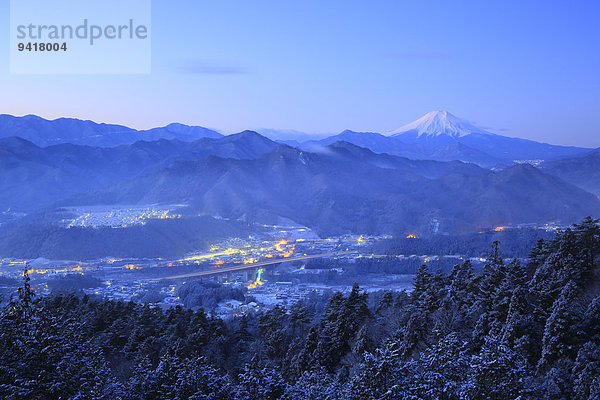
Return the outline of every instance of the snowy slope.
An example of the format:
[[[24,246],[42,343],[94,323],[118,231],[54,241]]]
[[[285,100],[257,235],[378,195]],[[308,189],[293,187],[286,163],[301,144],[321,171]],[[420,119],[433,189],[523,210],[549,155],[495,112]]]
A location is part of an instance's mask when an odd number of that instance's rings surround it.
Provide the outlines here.
[[[446,111],[432,111],[417,120],[389,133],[392,136],[399,136],[408,133],[416,134],[417,137],[427,136],[428,137],[446,135],[456,139],[474,133],[493,135],[482,129],[477,127],[471,123],[456,116]]]

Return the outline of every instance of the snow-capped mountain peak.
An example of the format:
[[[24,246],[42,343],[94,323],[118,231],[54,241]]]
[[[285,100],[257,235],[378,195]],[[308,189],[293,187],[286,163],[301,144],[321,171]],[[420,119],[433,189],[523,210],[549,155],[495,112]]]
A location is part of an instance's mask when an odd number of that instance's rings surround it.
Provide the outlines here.
[[[490,133],[476,126],[471,123],[452,114],[446,111],[432,111],[413,122],[403,126],[389,133],[392,136],[396,136],[410,132],[417,134],[417,137],[426,136],[428,137],[445,135],[455,138],[466,136],[473,133],[486,134]]]

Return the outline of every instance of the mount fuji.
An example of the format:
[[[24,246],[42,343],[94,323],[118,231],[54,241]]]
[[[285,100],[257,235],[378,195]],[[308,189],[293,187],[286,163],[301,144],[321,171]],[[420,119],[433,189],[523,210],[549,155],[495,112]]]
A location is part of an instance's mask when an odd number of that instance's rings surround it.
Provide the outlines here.
[[[457,139],[474,133],[486,135],[493,135],[467,121],[457,117],[446,111],[431,111],[419,119],[391,132],[390,135],[396,137],[401,136],[405,137],[414,136],[417,138],[427,138],[449,136],[450,138]]]
[[[492,159],[499,159],[509,163],[525,160],[553,160],[570,157],[581,156],[589,153],[591,149],[553,145],[524,139],[513,138],[492,133],[446,111],[432,111],[417,120],[387,134],[391,137],[406,143],[420,144],[429,149],[438,149],[442,146],[454,143],[459,143],[471,149],[488,154]]]

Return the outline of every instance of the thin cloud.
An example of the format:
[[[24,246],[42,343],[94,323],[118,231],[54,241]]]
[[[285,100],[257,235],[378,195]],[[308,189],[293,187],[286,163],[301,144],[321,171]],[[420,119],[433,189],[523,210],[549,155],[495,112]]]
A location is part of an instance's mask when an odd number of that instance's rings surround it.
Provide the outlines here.
[[[507,132],[511,130],[508,128],[496,128],[489,126],[482,126],[476,125],[478,126],[482,129],[489,131],[503,132]]]

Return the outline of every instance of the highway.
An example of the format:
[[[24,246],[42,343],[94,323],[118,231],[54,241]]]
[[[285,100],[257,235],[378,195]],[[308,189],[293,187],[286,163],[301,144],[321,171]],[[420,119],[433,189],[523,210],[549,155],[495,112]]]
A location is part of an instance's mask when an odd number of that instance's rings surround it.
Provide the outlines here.
[[[321,254],[301,256],[270,260],[253,263],[243,264],[227,267],[184,274],[171,276],[157,279],[161,280],[180,279],[194,277],[206,277],[215,276],[231,272],[237,272],[259,268],[279,263],[310,259],[315,258],[343,255],[357,253],[357,251],[345,251],[341,252],[323,253]]]

